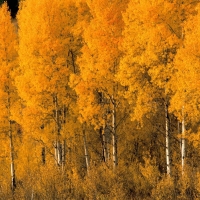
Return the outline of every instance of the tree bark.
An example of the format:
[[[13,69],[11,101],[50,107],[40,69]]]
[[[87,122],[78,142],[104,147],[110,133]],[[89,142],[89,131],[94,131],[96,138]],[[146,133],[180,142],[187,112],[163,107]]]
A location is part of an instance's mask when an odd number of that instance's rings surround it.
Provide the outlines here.
[[[10,156],[11,172],[11,189],[13,193],[14,193],[14,192],[16,188],[16,177],[15,173],[14,156],[14,151],[13,138],[13,134],[11,124],[11,117],[10,119],[11,113],[10,114],[11,105],[10,94],[10,90],[9,86],[6,87],[7,91],[7,95],[8,95],[7,101],[7,105],[8,119],[8,134],[10,142]]]
[[[104,162],[107,162],[108,158],[107,145],[107,140],[105,132],[105,128],[103,127],[101,127],[99,131],[100,131],[100,135],[102,146],[102,157]]]
[[[113,95],[112,97],[112,102],[113,106],[112,111],[112,145],[113,161],[113,168],[115,169],[118,164],[118,160],[117,147],[117,138],[116,123],[116,106],[115,101]]]
[[[55,143],[55,159],[56,165],[60,166],[61,164],[62,166],[62,145],[59,140],[56,140]]]
[[[59,115],[58,100],[57,95],[55,95],[53,96],[54,108],[54,113],[55,125],[55,129],[57,140],[56,138],[55,145],[55,157],[56,165],[60,166],[62,163],[62,144],[60,142],[60,119]]]
[[[170,147],[170,122],[169,117],[168,106],[168,102],[165,102],[165,126],[166,130],[165,128],[166,134],[166,159],[167,171],[167,175],[171,176],[171,162]]]
[[[10,154],[11,170],[11,186],[12,192],[14,192],[16,187],[16,180],[14,162],[14,151],[13,138],[11,126],[11,122],[9,119],[9,131],[10,147]]]
[[[62,146],[62,167],[63,169],[66,162],[66,141],[64,138]]]
[[[184,105],[182,108],[182,130],[181,145],[181,157],[182,171],[182,175],[184,172],[185,158],[185,125],[184,110]]]
[[[87,172],[89,175],[89,157],[87,144],[85,130],[83,130],[83,134],[84,148],[85,157],[86,165]]]
[[[181,124],[177,118],[177,131],[179,135],[181,132],[181,131],[180,128],[181,130],[180,124]],[[180,144],[180,150],[181,152],[182,140],[182,139],[179,140]]]

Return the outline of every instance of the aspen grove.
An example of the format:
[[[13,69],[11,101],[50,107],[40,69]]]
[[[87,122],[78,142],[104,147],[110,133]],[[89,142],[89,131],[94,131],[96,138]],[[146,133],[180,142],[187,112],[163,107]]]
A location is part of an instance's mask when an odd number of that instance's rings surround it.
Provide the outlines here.
[[[128,200],[162,200],[169,199],[173,200],[200,199],[200,94],[199,90],[200,82],[200,1],[188,0],[53,0],[21,0],[16,18],[12,16],[6,2],[1,2],[0,11],[0,132],[0,199],[29,199],[33,200],[70,199],[78,200],[82,199],[101,200],[105,199]]]

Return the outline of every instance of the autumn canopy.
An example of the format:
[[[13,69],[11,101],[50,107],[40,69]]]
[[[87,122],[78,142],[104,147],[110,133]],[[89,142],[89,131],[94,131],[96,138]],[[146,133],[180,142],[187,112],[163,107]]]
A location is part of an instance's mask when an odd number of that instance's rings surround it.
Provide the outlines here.
[[[123,0],[50,0],[20,0],[18,13],[13,15],[8,7],[7,3],[1,3],[0,10],[0,160],[0,199],[118,199],[173,199],[200,199],[200,165],[199,161],[200,151],[200,94],[199,90],[200,82],[200,54],[199,50],[200,42],[200,5],[198,1],[187,0]]]

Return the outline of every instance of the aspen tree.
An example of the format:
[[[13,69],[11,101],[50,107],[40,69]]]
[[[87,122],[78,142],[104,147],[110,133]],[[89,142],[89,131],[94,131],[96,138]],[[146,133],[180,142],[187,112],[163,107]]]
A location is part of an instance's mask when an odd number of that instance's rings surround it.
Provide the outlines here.
[[[144,117],[150,113],[154,113],[161,108],[160,102],[162,102],[163,118],[165,121],[165,136],[166,142],[165,142],[167,174],[171,175],[170,134],[171,136],[170,130],[169,107],[173,88],[171,88],[170,81],[174,74],[173,63],[177,48],[179,48],[181,41],[181,25],[182,21],[185,16],[185,12],[183,15],[184,6],[177,1],[139,1],[138,2],[130,1],[129,6],[124,15],[125,28],[123,32],[124,38],[122,46],[122,49],[125,54],[121,61],[120,68],[118,75],[118,79],[121,84],[127,88],[123,95],[129,102],[132,106],[132,112],[131,116],[132,120],[142,121]]]
[[[21,8],[18,15],[19,33],[19,56],[20,60],[19,75],[15,80],[20,95],[24,102],[23,116],[30,116],[24,120],[24,125],[29,129],[30,127],[40,129],[41,126],[49,123],[53,132],[55,133],[54,137],[55,157],[56,162],[59,166],[63,163],[61,159],[66,156],[62,155],[65,151],[61,141],[65,136],[63,132],[65,114],[65,108],[70,105],[72,92],[68,86],[69,76],[74,69],[74,65],[72,49],[76,49],[77,44],[75,41],[73,34],[73,28],[76,23],[77,17],[75,4],[71,1],[51,1],[51,2],[44,0],[36,2],[32,0],[21,1]],[[47,139],[46,143],[50,138],[44,136],[45,140]]]
[[[89,24],[85,28],[83,37],[85,44],[82,49],[82,54],[79,59],[78,62],[80,69],[80,75],[77,82],[75,89],[79,97],[78,102],[80,109],[82,120],[94,124],[96,128],[108,126],[111,127],[112,143],[112,148],[113,166],[116,167],[118,163],[117,158],[117,139],[116,120],[117,104],[119,103],[117,87],[115,76],[117,72],[119,60],[121,53],[119,49],[119,45],[121,41],[121,32],[123,28],[123,23],[121,13],[125,8],[127,2],[115,1],[117,2],[109,1],[94,1],[96,2],[86,1],[90,9],[92,17]],[[75,82],[75,78],[72,77],[70,81]],[[109,121],[104,120],[105,116],[107,116]],[[104,98],[97,97],[102,94]]]
[[[174,92],[171,102],[170,110],[174,112],[182,123],[181,150],[181,158],[182,174],[184,171],[185,166],[186,148],[186,123],[190,122],[194,123],[198,121],[199,115],[199,109],[197,108],[199,95],[197,88],[199,84],[199,68],[198,70],[199,62],[198,54],[199,54],[198,46],[200,42],[199,39],[199,30],[198,26],[199,22],[199,4],[196,7],[196,15],[190,15],[188,19],[183,22],[183,31],[182,43],[179,49],[175,58],[174,66],[176,70],[175,75],[172,80],[171,85],[173,86]]]
[[[85,131],[85,129],[83,129],[83,134],[84,148],[85,158],[86,164],[87,172],[89,175],[89,155],[87,143]]]
[[[14,131],[12,127],[13,117],[11,112],[14,105],[18,98],[17,95],[16,89],[13,84],[13,71],[17,64],[17,51],[16,53],[17,38],[15,28],[11,21],[11,17],[6,2],[0,8],[0,64],[1,62],[0,71],[0,77],[1,81],[0,90],[0,100],[1,118],[1,122],[5,122],[5,126],[6,134],[8,135],[10,143],[9,149],[10,151],[10,160],[11,182],[11,188],[14,193],[16,186],[15,162],[14,153],[14,148],[13,133]]]

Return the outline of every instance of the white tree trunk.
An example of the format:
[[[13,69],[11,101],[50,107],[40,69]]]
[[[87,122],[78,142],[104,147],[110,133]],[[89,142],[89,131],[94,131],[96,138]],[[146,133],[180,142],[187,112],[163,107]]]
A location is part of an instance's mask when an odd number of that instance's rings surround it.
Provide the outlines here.
[[[83,130],[83,134],[84,148],[85,157],[86,165],[87,172],[89,175],[89,157],[87,145],[86,137],[85,130]]]
[[[13,193],[15,189],[16,187],[16,179],[15,174],[14,159],[14,152],[13,139],[11,126],[11,122],[9,119],[9,131],[10,147],[10,154],[11,170],[11,188]]]
[[[59,138],[60,138],[60,120],[59,111],[58,100],[57,95],[54,95],[53,99],[54,105],[54,113],[55,127],[55,131],[57,139],[56,138],[55,145],[55,160],[57,165],[60,166],[62,165],[62,145]]]
[[[66,141],[64,138],[62,146],[62,151],[61,149],[62,153],[62,169],[64,169],[64,166],[66,162]]]
[[[113,168],[115,169],[118,164],[117,146],[117,139],[116,124],[116,107],[114,98],[112,95],[112,102],[113,106],[112,113],[112,145],[113,161]]]
[[[171,173],[171,160],[170,156],[171,158],[170,151],[170,138],[169,140],[170,133],[170,129],[169,127],[170,123],[169,119],[168,106],[167,102],[165,102],[165,123],[166,127],[165,125],[166,131],[165,129],[166,133],[166,159],[167,171],[167,175],[169,175],[170,177]]]
[[[7,104],[8,120],[8,132],[10,143],[10,159],[11,169],[10,167],[11,171],[11,188],[13,193],[14,193],[16,186],[16,178],[15,173],[14,156],[14,151],[13,138],[13,134],[11,124],[11,120],[10,116],[11,116],[10,110],[11,106],[10,97],[10,90],[8,86],[7,91],[8,98],[7,100]]]
[[[105,132],[102,134],[103,140],[103,147],[104,161],[107,162],[108,160],[108,156],[107,145],[107,141],[106,137]]]
[[[186,150],[185,145],[185,125],[184,110],[184,105],[182,108],[182,130],[181,145],[181,157],[182,171],[182,175],[184,172],[184,166],[185,162],[184,164],[185,158],[185,148]]]
[[[58,142],[57,140],[57,160],[59,167],[62,163],[62,145],[59,140]]]
[[[101,127],[100,130],[100,135],[102,146],[102,153],[103,161],[106,162],[108,161],[108,157],[107,146],[107,139],[105,130],[105,126],[103,127]]]

